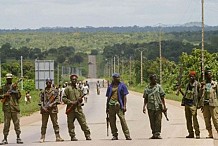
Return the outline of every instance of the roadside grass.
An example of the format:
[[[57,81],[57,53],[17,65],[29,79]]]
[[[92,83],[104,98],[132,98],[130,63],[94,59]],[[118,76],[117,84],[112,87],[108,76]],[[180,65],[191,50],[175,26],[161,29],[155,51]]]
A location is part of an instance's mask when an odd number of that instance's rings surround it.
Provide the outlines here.
[[[30,92],[31,98],[31,103],[26,104],[25,101],[25,91],[23,91],[21,92],[22,96],[20,100],[20,104],[21,116],[28,116],[35,112],[39,110],[39,105],[38,107],[39,99],[39,95],[40,91],[35,90],[37,91],[32,91]],[[2,109],[2,102],[0,105],[0,111],[1,109],[0,116],[0,123],[2,123],[4,119],[4,117],[3,119],[4,115]]]

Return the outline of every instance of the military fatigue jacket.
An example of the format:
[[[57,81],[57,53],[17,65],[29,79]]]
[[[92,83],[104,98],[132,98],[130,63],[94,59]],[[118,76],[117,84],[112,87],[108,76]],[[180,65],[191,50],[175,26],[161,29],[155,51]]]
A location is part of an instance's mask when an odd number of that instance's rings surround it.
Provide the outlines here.
[[[5,84],[0,91],[0,97],[2,100],[3,104],[2,108],[4,112],[20,112],[19,101],[20,97],[21,99],[21,94],[19,90],[17,89],[13,89],[12,86],[14,84]],[[10,96],[5,96],[5,95],[8,91],[10,94]]]
[[[187,101],[188,106],[189,104],[192,105],[197,106],[199,101],[199,97],[200,85],[198,81],[194,81],[193,85],[192,83],[188,83],[186,87],[185,96],[184,94],[185,101],[185,105]]]
[[[164,98],[165,94],[165,93],[162,88],[160,84],[157,84],[153,87],[150,86],[150,85],[144,90],[144,94],[143,97],[145,101],[146,99],[147,103],[147,109],[158,111],[156,110],[162,110],[163,106],[162,108],[163,104],[162,106],[162,98]]]
[[[54,113],[58,113],[58,109],[57,104],[59,103],[58,94],[58,93],[57,89],[53,88],[54,87],[48,88],[46,86],[45,90],[41,91],[40,96],[41,107],[40,111],[41,114],[46,113],[47,113],[42,107],[45,107],[48,111],[48,113]]]
[[[73,101],[77,101],[82,95],[82,91],[74,87],[70,86],[66,87],[68,88],[65,88],[63,96],[63,101],[66,105],[67,103],[67,108],[65,109],[67,109],[72,105],[71,102]],[[76,107],[80,107],[82,106],[78,106]]]
[[[203,104],[207,104],[208,102],[209,106],[218,106],[218,96],[217,98],[218,94],[218,85],[216,81],[211,81],[211,83],[206,83],[206,84],[203,89],[203,93],[204,92],[202,96],[203,100]]]

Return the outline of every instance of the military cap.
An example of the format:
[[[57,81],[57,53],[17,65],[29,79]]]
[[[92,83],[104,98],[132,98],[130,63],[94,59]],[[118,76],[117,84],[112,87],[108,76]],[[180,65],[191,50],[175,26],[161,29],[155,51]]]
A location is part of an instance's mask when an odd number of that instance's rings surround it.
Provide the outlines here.
[[[75,74],[71,74],[70,77],[70,78],[74,77],[78,78],[79,77]]]
[[[14,78],[11,76],[14,76],[10,73],[7,73],[6,76],[7,80],[9,78]]]
[[[112,77],[119,78],[120,76],[120,74],[118,73],[114,73],[113,72]]]

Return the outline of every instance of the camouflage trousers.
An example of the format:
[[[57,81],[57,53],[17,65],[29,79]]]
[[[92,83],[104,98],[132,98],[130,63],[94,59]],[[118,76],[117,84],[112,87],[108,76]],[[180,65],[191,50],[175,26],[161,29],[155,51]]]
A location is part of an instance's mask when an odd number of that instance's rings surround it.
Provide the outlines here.
[[[12,120],[14,124],[14,128],[17,135],[20,135],[21,131],[20,126],[20,113],[16,112],[4,112],[4,126],[3,133],[6,137],[9,133],[10,126],[11,120]]]
[[[193,106],[185,105],[185,115],[186,119],[187,129],[190,135],[194,135],[193,127],[194,125],[195,133],[196,135],[200,135],[199,125],[197,117],[197,110],[196,106]]]
[[[81,128],[83,131],[85,135],[85,137],[91,136],[90,135],[90,130],[86,122],[86,119],[84,114],[82,108],[77,107],[76,109],[67,114],[67,115],[68,131],[70,136],[73,137],[75,137],[76,133],[75,135],[75,127],[74,123],[77,118],[78,123],[80,124]]]
[[[211,119],[212,118],[213,123],[216,130],[218,133],[218,107],[214,107],[207,105],[206,104],[203,108],[203,114],[205,122],[206,128],[208,130],[212,130]]]
[[[109,118],[111,130],[113,136],[118,136],[118,130],[116,124],[116,115],[118,115],[118,117],[119,117],[122,128],[123,134],[124,132],[125,137],[130,137],[130,135],[128,127],[126,122],[124,112],[119,108],[118,110],[115,105],[109,105]]]
[[[153,110],[149,110],[148,108],[148,114],[150,122],[150,126],[152,131],[153,136],[159,136],[161,132],[161,125],[162,115],[162,111],[160,110],[157,111]]]
[[[55,134],[58,134],[59,132],[58,118],[57,113],[43,113],[42,116],[42,123],[41,130],[41,134],[44,135],[46,134],[47,125],[49,117],[50,116],[53,126]]]

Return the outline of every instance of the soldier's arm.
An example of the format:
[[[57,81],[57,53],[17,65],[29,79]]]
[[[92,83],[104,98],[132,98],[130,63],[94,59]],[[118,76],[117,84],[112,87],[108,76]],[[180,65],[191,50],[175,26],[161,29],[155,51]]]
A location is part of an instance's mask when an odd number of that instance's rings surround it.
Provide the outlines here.
[[[63,93],[63,98],[62,99],[65,104],[71,104],[71,100],[69,100],[69,88],[66,88]]]

